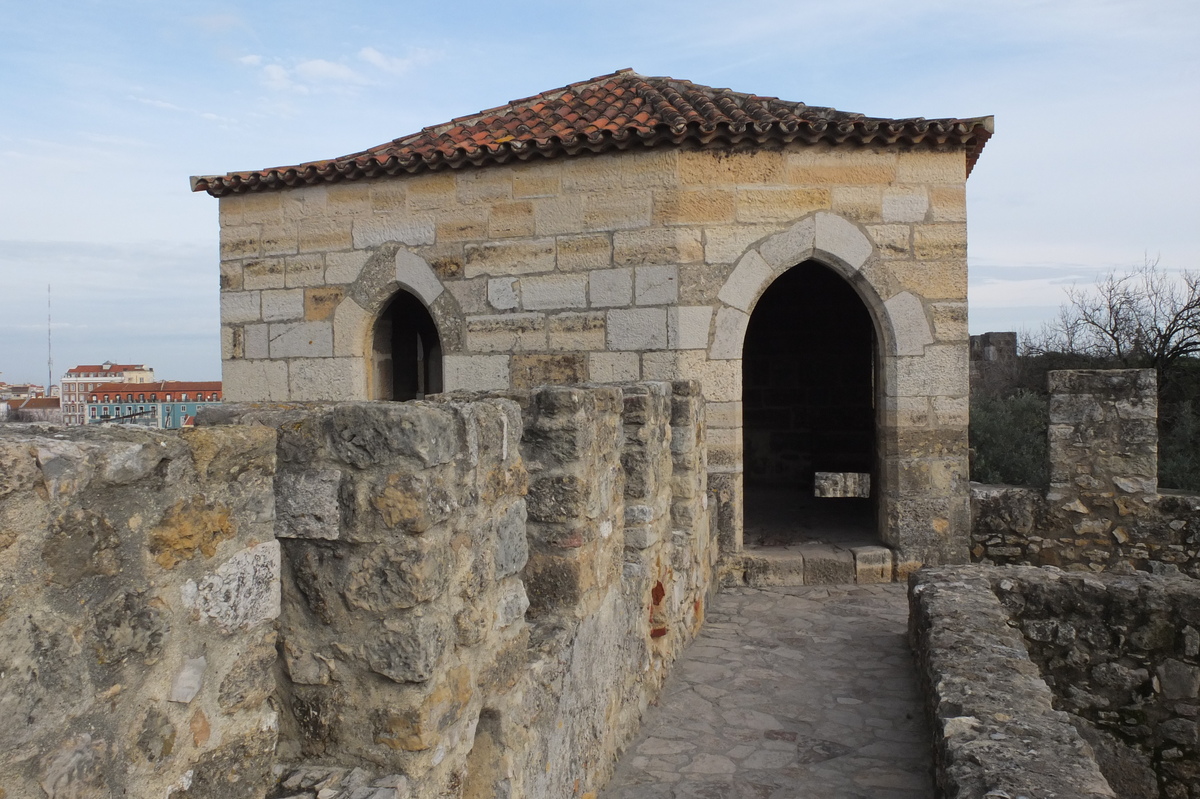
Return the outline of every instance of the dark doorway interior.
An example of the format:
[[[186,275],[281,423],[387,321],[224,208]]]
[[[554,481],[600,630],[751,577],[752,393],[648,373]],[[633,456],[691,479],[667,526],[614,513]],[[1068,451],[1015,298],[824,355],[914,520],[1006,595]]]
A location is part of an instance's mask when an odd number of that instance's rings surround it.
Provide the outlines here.
[[[814,498],[814,472],[855,472],[872,474],[872,494],[877,493],[875,460],[875,333],[868,310],[851,286],[833,271],[815,262],[805,262],[789,270],[773,283],[760,300],[749,321],[743,353],[744,502],[745,542],[746,546],[786,546],[817,541],[848,546],[879,544],[873,498]]]
[[[376,399],[399,400],[423,399],[427,394],[442,392],[442,370],[440,341],[433,319],[420,300],[406,291],[400,290],[385,308],[375,326],[373,340],[373,362]]]

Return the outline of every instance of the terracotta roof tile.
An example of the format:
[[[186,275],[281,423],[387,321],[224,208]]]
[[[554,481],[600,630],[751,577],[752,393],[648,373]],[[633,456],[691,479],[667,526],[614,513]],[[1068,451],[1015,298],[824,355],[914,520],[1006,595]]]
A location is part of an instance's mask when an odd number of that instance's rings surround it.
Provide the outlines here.
[[[465,116],[342,158],[261,170],[192,178],[192,191],[206,191],[213,196],[468,166],[656,146],[726,146],[790,142],[966,148],[968,175],[993,130],[992,117],[964,119],[885,119],[704,86],[671,78],[642,76],[628,69]]]

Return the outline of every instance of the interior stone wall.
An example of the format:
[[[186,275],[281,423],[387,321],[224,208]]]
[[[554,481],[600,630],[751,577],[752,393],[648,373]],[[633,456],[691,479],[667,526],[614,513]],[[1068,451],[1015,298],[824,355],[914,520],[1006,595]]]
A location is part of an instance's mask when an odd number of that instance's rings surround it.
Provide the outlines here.
[[[724,552],[735,553],[742,547],[742,348],[746,325],[762,292],[784,271],[810,258],[834,270],[853,287],[871,312],[879,349],[876,406],[881,539],[896,549],[903,573],[918,563],[966,560],[969,522],[967,475],[968,339],[966,321],[965,156],[962,152],[796,145],[776,149],[747,151],[661,149],[575,157],[227,196],[220,200],[223,361],[227,399],[253,401],[367,399],[377,396],[370,373],[370,330],[386,302],[402,288],[427,305],[442,337],[446,389],[526,389],[542,384],[697,379],[708,407],[709,483],[719,494],[718,528]]]
[[[913,636],[938,731],[939,781],[948,796],[978,796],[989,790],[1029,795],[1119,796],[1123,799],[1186,799],[1200,794],[1200,584],[1182,576],[1079,574],[1050,568],[972,566],[922,570],[911,582]]]
[[[115,796],[211,799],[260,798],[271,773],[279,721],[272,702],[280,592],[280,552],[273,533],[275,434],[269,428],[213,428],[176,433],[117,428],[0,425],[0,713],[7,722],[0,729],[0,796],[87,799]]]

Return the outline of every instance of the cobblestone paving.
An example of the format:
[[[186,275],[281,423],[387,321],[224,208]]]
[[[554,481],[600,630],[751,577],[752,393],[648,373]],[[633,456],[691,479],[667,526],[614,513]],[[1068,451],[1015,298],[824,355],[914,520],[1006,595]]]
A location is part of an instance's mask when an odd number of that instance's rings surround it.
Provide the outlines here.
[[[727,589],[713,602],[705,629],[678,662],[657,707],[649,711],[640,734],[622,758],[601,799],[837,799],[860,797],[910,799],[933,797],[929,732],[921,711],[916,671],[906,639],[907,608],[904,584]]]

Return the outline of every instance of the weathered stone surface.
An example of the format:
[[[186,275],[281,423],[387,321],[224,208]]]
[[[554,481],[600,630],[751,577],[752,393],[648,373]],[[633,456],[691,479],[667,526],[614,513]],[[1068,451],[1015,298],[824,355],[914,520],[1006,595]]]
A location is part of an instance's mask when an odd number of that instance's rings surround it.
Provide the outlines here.
[[[330,444],[334,454],[349,464],[360,469],[401,458],[415,459],[425,466],[447,463],[455,456],[459,447],[458,435],[452,416],[437,408],[420,404],[338,404],[330,413]]]
[[[180,499],[168,509],[157,526],[150,532],[150,550],[156,554],[156,562],[165,569],[172,569],[182,561],[191,559],[198,552],[206,558],[215,556],[219,543],[233,537],[237,531],[229,509],[207,502],[203,496],[198,495],[186,500]]]
[[[277,522],[276,536],[283,537],[338,539],[340,531],[341,513],[339,503],[339,492],[342,474],[336,470],[320,470],[316,471],[278,474],[275,481]]]
[[[1008,616],[981,569],[960,567],[922,570],[910,582],[910,631],[929,710],[935,726],[935,775],[939,789],[952,798],[994,794],[1116,797],[1089,750],[1064,713],[1053,710],[1051,692],[1030,660],[1021,637],[1007,624]]]
[[[230,713],[242,710],[259,708],[276,688],[273,671],[276,660],[276,633],[270,632],[260,641],[249,645],[222,679],[219,687],[218,702],[223,711]]]
[[[208,662],[204,656],[193,658],[185,658],[180,668],[176,673],[171,685],[171,690],[168,697],[169,701],[184,704],[189,704],[201,690]]]
[[[415,611],[391,617],[385,624],[385,629],[376,639],[364,643],[364,655],[371,670],[396,682],[405,683],[422,683],[430,680],[452,640],[451,625],[443,615]]]
[[[98,639],[96,650],[97,661],[105,664],[121,662],[131,655],[136,654],[148,665],[156,663],[162,652],[165,639],[169,632],[169,627],[163,613],[152,599],[139,591],[120,591],[104,603],[96,612],[96,631]]]
[[[376,547],[353,570],[345,589],[345,598],[352,606],[366,610],[384,613],[400,609],[407,609],[436,598],[443,593],[449,582],[450,557],[442,549],[424,549],[417,546],[399,546],[384,544]]]
[[[870,473],[840,472],[815,472],[814,477],[814,496],[829,498],[869,498],[871,491]]]
[[[182,592],[183,604],[197,613],[202,623],[211,620],[227,633],[239,628],[247,629],[278,617],[280,609],[280,548],[277,542],[271,541],[237,553],[214,571],[195,582],[190,580],[184,584]]]

